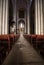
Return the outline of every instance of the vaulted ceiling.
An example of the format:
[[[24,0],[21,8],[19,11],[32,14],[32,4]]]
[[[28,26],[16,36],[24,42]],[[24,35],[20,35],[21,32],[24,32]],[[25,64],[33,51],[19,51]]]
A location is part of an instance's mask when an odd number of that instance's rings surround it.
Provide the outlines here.
[[[16,1],[16,3],[17,5],[16,4],[17,9],[23,8],[26,9],[27,3],[28,2],[30,4],[32,0],[18,0],[12,0],[13,6],[14,8],[15,6],[15,1]]]

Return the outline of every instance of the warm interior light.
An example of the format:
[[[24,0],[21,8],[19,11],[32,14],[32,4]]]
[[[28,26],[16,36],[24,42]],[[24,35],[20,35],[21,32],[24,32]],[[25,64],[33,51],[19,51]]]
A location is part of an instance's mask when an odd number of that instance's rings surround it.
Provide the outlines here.
[[[22,27],[22,22],[21,24],[21,29]]]

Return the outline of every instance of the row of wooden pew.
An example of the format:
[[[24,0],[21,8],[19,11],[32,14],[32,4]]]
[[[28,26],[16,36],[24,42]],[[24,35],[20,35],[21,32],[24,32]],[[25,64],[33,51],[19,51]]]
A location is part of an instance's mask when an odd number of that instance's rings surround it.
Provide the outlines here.
[[[6,57],[9,53],[12,48],[13,44],[17,41],[20,35],[18,34],[10,34],[6,35],[0,35],[0,64],[2,64],[2,63]]]
[[[29,34],[24,34],[24,36],[31,44],[38,52],[43,58],[44,60],[44,35],[36,35],[32,34],[28,35]]]

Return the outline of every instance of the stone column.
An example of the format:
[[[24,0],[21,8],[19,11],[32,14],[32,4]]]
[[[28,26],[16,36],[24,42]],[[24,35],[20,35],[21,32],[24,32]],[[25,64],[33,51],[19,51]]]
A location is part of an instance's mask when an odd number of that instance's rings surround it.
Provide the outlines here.
[[[35,0],[35,34],[43,34],[43,17],[42,4],[42,0]]]
[[[42,34],[40,33],[41,31],[40,32],[41,28],[40,16],[40,1],[38,0],[38,17],[37,15],[38,19],[38,25],[37,23],[38,27],[37,25],[38,29],[37,27],[38,30],[38,34]]]
[[[14,7],[13,5],[14,10],[13,8],[13,18],[14,16],[13,20],[15,21],[15,24],[16,26],[16,0],[15,1],[13,4],[14,5],[15,5]],[[16,35],[16,32],[15,33]]]
[[[8,0],[2,0],[2,29],[1,27],[2,31],[2,34],[8,34]]]
[[[14,6],[15,4],[15,6],[12,7],[14,7],[13,14],[14,12],[13,16],[14,18],[13,19],[16,23],[16,5],[16,0],[15,1],[13,4]]]
[[[26,20],[25,22],[25,34],[26,32]]]
[[[12,4],[16,6],[13,6],[14,8],[13,14],[14,12],[13,16],[14,16],[13,20],[15,21],[16,25],[16,34],[17,32],[17,5],[16,7],[17,3],[17,0],[14,0],[16,1]]]
[[[26,32],[26,10],[25,12],[25,34]]]
[[[28,28],[27,26],[28,30],[28,34],[30,34],[30,26],[29,22],[30,24],[29,15],[29,0],[27,0],[27,20],[28,26],[27,24]]]
[[[34,34],[41,34],[41,24],[40,15],[41,17],[40,12],[40,0],[35,0],[35,31],[36,33]]]
[[[37,29],[37,24],[38,20],[37,15],[38,14],[37,7],[37,0],[35,0],[35,34],[39,33],[38,32]]]
[[[43,34],[43,13],[42,4],[42,0],[40,0],[40,7],[41,19],[40,17],[41,21],[41,34]]]
[[[8,34],[8,28],[9,30],[8,21],[8,15],[9,17],[8,12],[8,0],[5,0],[6,5],[5,6],[5,34]]]
[[[2,34],[4,34],[5,28],[4,30],[5,22],[5,0],[3,0],[2,4],[3,2],[3,7],[2,7],[3,9],[2,12],[3,10],[2,15]]]
[[[1,32],[2,28],[1,30],[2,20],[2,0],[0,0],[0,34],[1,36]]]

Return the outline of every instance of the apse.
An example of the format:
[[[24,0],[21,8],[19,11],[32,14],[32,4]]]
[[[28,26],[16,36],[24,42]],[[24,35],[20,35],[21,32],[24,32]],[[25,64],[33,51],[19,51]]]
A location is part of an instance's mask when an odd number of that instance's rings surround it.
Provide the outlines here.
[[[25,22],[21,20],[18,22],[18,26],[19,32],[20,34],[24,34],[25,32]]]

